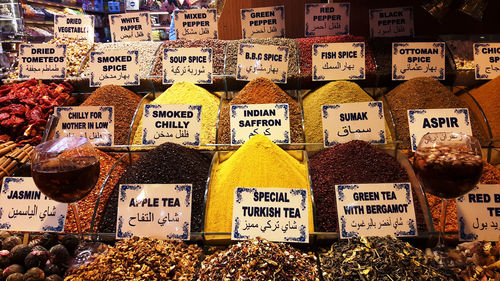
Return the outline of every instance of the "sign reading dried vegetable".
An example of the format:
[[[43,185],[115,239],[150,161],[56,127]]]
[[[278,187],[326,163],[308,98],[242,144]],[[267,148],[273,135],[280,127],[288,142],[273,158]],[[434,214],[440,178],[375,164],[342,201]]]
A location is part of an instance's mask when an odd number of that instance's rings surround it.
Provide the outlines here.
[[[324,36],[345,35],[349,34],[350,16],[350,3],[330,3],[326,4],[305,4],[305,36]]]
[[[370,33],[370,37],[387,37],[414,36],[414,24],[413,7],[395,7],[397,8],[369,9]]]
[[[237,68],[236,79],[248,81],[261,77],[265,77],[275,83],[287,83],[288,61],[289,50],[288,47],[268,45],[251,44],[239,43],[237,62]]]
[[[217,31],[217,13],[215,9],[193,9],[189,10],[178,10],[174,11],[175,31],[177,39],[195,40],[204,39],[217,39],[218,36]]]
[[[476,79],[493,79],[500,75],[500,43],[475,43],[474,46],[474,67],[475,71]]]
[[[365,60],[365,42],[357,42],[355,43],[342,43],[320,44],[313,45],[312,54],[312,77],[314,81],[335,80],[354,80],[365,79],[365,73],[366,69]]]
[[[392,43],[392,80],[407,80],[418,77],[428,77],[440,80],[445,80],[445,43],[441,42],[420,43]]]
[[[19,52],[19,78],[51,79],[64,79],[66,75],[66,45],[52,44],[21,44]]]
[[[152,29],[151,25],[150,14],[145,12],[141,12],[139,13],[113,14],[109,14],[109,20],[111,33],[111,37],[113,42],[129,41],[152,41]]]
[[[62,15],[56,14],[54,17],[54,38],[70,38],[91,41],[89,42],[94,42],[94,29],[95,17],[92,15]]]
[[[163,50],[163,57],[162,61],[163,67],[163,84],[172,84],[176,82],[190,82],[198,84],[212,84],[213,80],[212,48],[167,48]]]
[[[284,6],[276,6],[274,7],[268,7],[249,9],[241,9],[241,16],[242,38],[273,38],[278,37],[285,38],[285,23]]]
[[[90,87],[95,87],[107,85],[123,85],[128,86],[140,84],[139,73],[140,72],[138,63],[139,59],[139,51],[135,50],[130,51],[126,50],[107,50],[99,52],[91,52],[89,65],[90,71]]]

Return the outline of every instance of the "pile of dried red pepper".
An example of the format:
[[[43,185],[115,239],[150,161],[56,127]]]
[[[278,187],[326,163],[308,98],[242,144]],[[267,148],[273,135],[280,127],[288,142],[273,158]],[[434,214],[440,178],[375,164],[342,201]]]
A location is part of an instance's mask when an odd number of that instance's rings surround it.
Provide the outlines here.
[[[50,85],[41,83],[34,79],[22,83],[0,86],[0,142],[8,141],[12,140],[19,144],[30,144],[35,145],[40,143],[49,115],[53,113],[54,107],[61,105],[69,98],[74,88],[70,84],[63,82],[60,84],[51,83]]]

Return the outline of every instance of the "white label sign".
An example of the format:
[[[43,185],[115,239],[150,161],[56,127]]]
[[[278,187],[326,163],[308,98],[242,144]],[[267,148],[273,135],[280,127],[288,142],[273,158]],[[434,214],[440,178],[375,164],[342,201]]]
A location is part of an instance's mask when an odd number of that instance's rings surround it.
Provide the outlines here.
[[[288,57],[289,52],[288,47],[268,45],[250,44],[239,44],[237,62],[237,75],[236,79],[239,80],[251,81],[259,77],[265,77],[276,83],[287,83]]]
[[[500,43],[475,43],[474,46],[474,59],[476,79],[493,79],[500,76]]]
[[[384,236],[388,235],[398,237],[417,235],[417,229],[414,206],[410,183],[383,183],[381,184],[354,184],[336,185],[335,188],[337,199],[337,209],[339,224],[341,238],[349,238],[363,236]]]
[[[393,50],[392,59],[392,80],[407,80],[418,77],[428,77],[440,80],[445,80],[445,43],[441,42],[431,42],[429,43],[392,43]]]
[[[66,74],[66,45],[46,44],[21,44],[19,52],[19,78],[51,79],[64,79]]]
[[[414,37],[414,24],[413,7],[395,7],[397,8],[369,9],[370,33],[371,37],[396,37],[403,36]]]
[[[345,35],[349,34],[350,16],[350,3],[331,3],[327,4],[305,4],[305,36],[322,36]]]
[[[73,107],[56,107],[54,113],[59,119],[55,131],[54,138],[60,138],[68,136],[81,136],[89,139],[92,144],[96,146],[112,146],[114,141],[114,107],[110,106],[77,106]]]
[[[472,133],[468,109],[464,108],[450,108],[448,109],[420,109],[408,110],[408,116],[410,136],[412,151],[416,151],[419,141],[426,133],[443,132],[452,132],[472,135]]]
[[[150,237],[162,239],[174,239],[188,240],[190,239],[192,184],[121,184],[118,204],[117,225],[116,238],[119,239],[129,238],[133,236],[146,237]]]
[[[289,104],[242,104],[240,105],[232,105],[231,108],[230,124],[231,130],[231,145],[240,145],[244,143],[253,136],[259,134],[267,136],[272,142],[279,144],[290,144],[290,131],[289,108]]]
[[[241,9],[242,38],[274,38],[278,37],[283,38],[285,37],[285,23],[284,6],[276,6],[274,7],[268,7],[249,9]]]
[[[309,228],[308,191],[305,189],[281,188],[258,188],[236,187],[234,195],[231,237],[232,240],[244,240],[252,238],[261,237],[271,241],[281,242],[308,243],[309,239]]]
[[[201,130],[201,121],[202,105],[170,105],[146,104],[144,110],[143,121],[142,144],[147,145],[159,145],[166,142],[178,143],[183,145],[200,146]]]
[[[141,12],[139,13],[113,14],[109,15],[110,28],[111,32],[111,37],[113,42],[130,41],[152,41],[152,29],[151,25],[150,14],[145,12]]]
[[[190,10],[178,10],[174,11],[174,22],[177,39],[196,40],[203,39],[218,39],[217,26],[217,14],[215,9],[192,9]]]
[[[365,42],[357,42],[355,43],[341,43],[319,44],[313,45],[312,58],[313,69],[312,74],[314,81],[337,80],[356,80],[365,79],[366,64],[365,59]]]
[[[54,22],[54,38],[70,38],[86,40],[94,43],[94,29],[95,17],[92,15],[55,15]]]
[[[32,177],[5,177],[3,181],[2,190],[0,194],[0,230],[39,232],[62,232],[64,228],[67,211],[67,204],[54,201],[45,196],[36,186]]]
[[[212,59],[213,53],[211,48],[168,48],[163,50],[163,84],[172,84],[176,82],[191,82],[197,84],[211,84],[213,81],[213,63]]]
[[[105,50],[107,51],[96,52],[92,51],[90,54],[89,69],[90,67],[90,87],[98,87],[106,85],[122,85],[124,86],[139,85],[140,81],[139,62],[138,63],[139,54],[139,50]]]
[[[457,214],[459,229],[459,237],[461,241],[483,240],[486,241],[498,241],[500,237],[500,185],[487,184],[483,184],[477,186],[470,192],[456,199],[457,205]]]
[[[340,143],[344,143],[354,139],[363,140],[372,143],[386,143],[385,122],[383,111],[383,103],[378,100],[373,102],[348,103],[332,105],[323,105],[322,110],[322,120],[324,136],[324,146],[331,146]]]

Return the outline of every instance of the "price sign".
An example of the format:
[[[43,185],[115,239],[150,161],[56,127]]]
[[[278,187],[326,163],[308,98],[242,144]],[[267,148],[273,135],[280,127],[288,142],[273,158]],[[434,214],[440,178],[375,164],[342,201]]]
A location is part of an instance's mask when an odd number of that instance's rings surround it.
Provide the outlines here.
[[[19,78],[52,79],[64,79],[66,74],[66,45],[46,44],[21,44],[19,52]]]
[[[212,84],[213,80],[213,63],[212,59],[213,53],[211,48],[168,48],[163,50],[163,84],[172,84],[176,82],[190,82],[198,84]]]
[[[94,42],[94,29],[95,17],[92,15],[55,15],[54,20],[54,38],[71,38],[85,40],[92,42]]]
[[[500,43],[475,43],[473,49],[474,47],[474,57],[475,71],[476,79],[493,79],[500,75]]]
[[[285,38],[284,6],[276,6],[274,7],[268,7],[248,9],[241,9],[241,15],[242,37],[245,38],[274,38],[278,37]]]
[[[365,42],[357,42],[355,43],[341,43],[319,44],[313,45],[312,56],[312,62],[313,66],[312,75],[314,81],[337,80],[356,80],[365,79],[366,64],[365,59]]]
[[[322,36],[345,35],[349,34],[350,22],[350,3],[330,3],[326,4],[305,4],[305,36]]]
[[[176,10],[174,13],[174,22],[176,33],[177,39],[195,40],[204,39],[217,39],[218,35],[217,30],[217,17],[215,9],[192,9],[190,10]]]
[[[288,57],[289,52],[288,47],[267,45],[251,44],[241,44],[239,44],[237,62],[237,80],[242,80],[249,81],[261,77],[265,77],[276,83],[287,83]]]
[[[413,7],[397,7],[396,8],[370,9],[369,11],[370,33],[371,37],[385,37],[414,36],[414,22]]]
[[[150,14],[145,12],[141,12],[139,13],[113,14],[109,14],[109,19],[110,25],[111,35],[113,42],[132,41],[152,41],[152,29],[151,25]]]
[[[440,80],[445,80],[445,43],[441,42],[432,42],[430,43],[393,43],[392,46],[393,50],[392,59],[392,80],[407,80],[419,77],[428,77]]]
[[[139,51],[135,50],[130,51],[128,50],[105,50],[107,51],[91,52],[89,64],[90,72],[90,87],[99,87],[105,85],[121,85],[128,86],[140,84],[139,64],[138,59],[139,55]]]

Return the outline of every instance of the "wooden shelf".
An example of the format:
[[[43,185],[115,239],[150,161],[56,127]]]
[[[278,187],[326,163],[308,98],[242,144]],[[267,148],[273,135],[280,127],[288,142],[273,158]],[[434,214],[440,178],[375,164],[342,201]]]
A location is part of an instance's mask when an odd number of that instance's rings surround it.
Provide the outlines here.
[[[69,5],[60,3],[56,3],[47,1],[39,0],[25,0],[29,3],[38,4],[48,6],[50,6],[62,8],[69,8],[73,9],[82,10],[82,7],[80,6]]]

